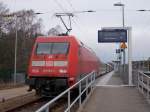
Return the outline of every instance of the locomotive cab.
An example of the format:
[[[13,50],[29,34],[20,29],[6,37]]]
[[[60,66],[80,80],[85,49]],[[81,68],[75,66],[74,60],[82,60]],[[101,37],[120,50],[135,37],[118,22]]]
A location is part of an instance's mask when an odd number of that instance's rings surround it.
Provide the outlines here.
[[[62,92],[64,90],[74,83],[73,77],[71,75],[70,77],[69,66],[70,66],[69,63],[70,58],[69,57],[71,42],[67,39],[70,37],[39,37],[41,38],[37,38],[37,39],[33,47],[33,48],[29,64],[28,72],[28,76],[29,78],[28,83],[30,86],[30,90],[35,89],[37,93],[41,95],[42,94],[46,95],[47,93],[49,96],[49,93],[53,94]]]

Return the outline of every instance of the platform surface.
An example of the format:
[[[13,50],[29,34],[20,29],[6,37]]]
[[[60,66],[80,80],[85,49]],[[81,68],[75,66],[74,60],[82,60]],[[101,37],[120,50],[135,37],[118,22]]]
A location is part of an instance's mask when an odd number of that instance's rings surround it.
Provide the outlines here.
[[[0,90],[0,102],[3,100],[7,100],[11,98],[12,98],[23,95],[29,93],[27,90],[29,88],[26,86],[23,87],[15,88],[12,89]]]
[[[122,81],[118,75],[113,72],[110,72],[110,73],[106,75],[99,79],[96,83],[96,89],[88,100],[86,104],[81,111],[82,112],[150,112],[150,106],[144,98],[142,94],[135,88],[137,87],[131,86],[123,85]]]

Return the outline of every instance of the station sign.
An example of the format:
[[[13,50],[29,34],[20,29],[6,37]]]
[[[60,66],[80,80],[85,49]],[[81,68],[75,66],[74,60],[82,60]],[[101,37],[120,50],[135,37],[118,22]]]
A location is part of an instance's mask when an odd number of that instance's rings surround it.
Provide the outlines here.
[[[127,42],[127,30],[125,29],[101,29],[103,30],[99,30],[98,33],[98,42],[101,43],[106,43],[121,42]]]

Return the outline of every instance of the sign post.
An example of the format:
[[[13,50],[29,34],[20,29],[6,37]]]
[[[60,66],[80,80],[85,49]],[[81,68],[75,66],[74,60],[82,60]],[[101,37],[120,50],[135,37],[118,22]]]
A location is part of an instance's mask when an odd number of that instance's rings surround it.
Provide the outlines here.
[[[128,27],[128,63],[129,77],[129,85],[133,85],[132,82],[132,37],[131,39],[132,34],[132,32],[131,34],[132,28],[130,27]]]
[[[99,30],[98,33],[98,42],[101,43],[111,43],[122,42],[125,44],[122,44],[122,47],[125,48],[127,47],[125,43],[126,42],[128,42],[128,74],[129,72],[128,77],[128,84],[131,85],[132,85],[132,36],[131,38],[132,34],[132,28],[130,27],[104,27],[106,28],[102,28],[102,30]],[[119,52],[121,51],[117,51],[115,52]]]

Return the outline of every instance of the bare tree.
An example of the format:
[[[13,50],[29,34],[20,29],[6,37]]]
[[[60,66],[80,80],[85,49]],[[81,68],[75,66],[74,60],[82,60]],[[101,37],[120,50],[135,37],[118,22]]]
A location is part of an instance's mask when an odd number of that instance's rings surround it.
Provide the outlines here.
[[[0,37],[2,37],[2,35],[5,31],[5,27],[7,24],[7,20],[2,16],[5,15],[9,12],[9,11],[8,7],[7,9],[6,7],[1,1],[0,3]]]
[[[15,33],[17,29],[18,37],[17,64],[17,70],[25,71],[27,67],[28,62],[32,47],[33,44],[35,39],[38,35],[42,35],[42,20],[37,18],[36,15],[33,10],[23,10],[15,12],[12,14],[9,13],[9,11],[3,3],[0,3],[0,33],[6,38],[0,38],[0,71],[3,70],[7,70],[5,71],[12,70],[13,70],[14,60],[14,52],[15,34]],[[7,17],[4,15],[10,15],[8,14],[13,15],[14,13],[14,16]],[[1,72],[0,74],[1,76]]]

